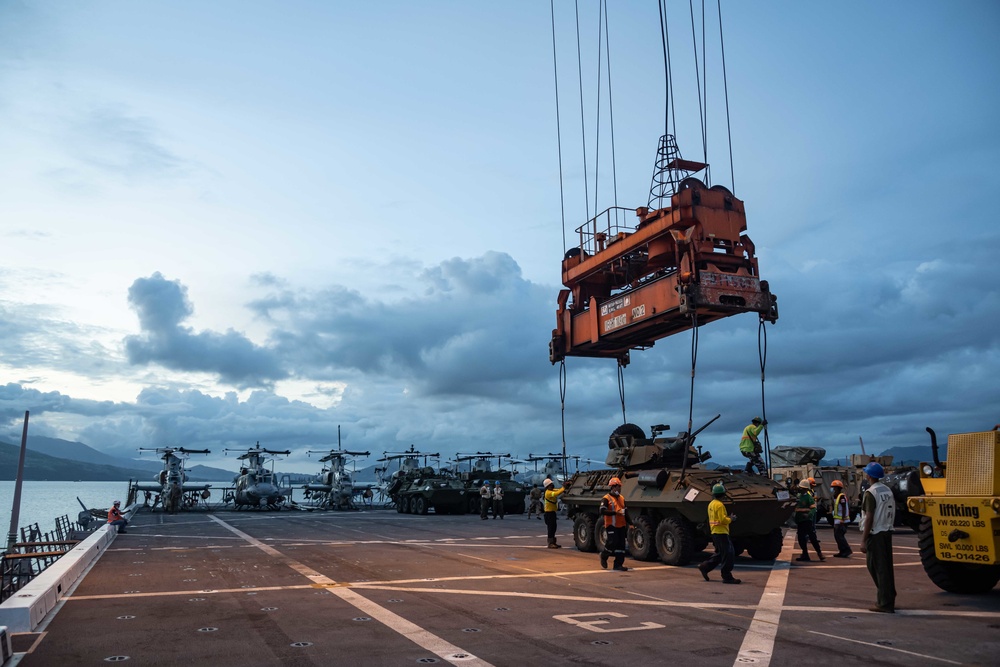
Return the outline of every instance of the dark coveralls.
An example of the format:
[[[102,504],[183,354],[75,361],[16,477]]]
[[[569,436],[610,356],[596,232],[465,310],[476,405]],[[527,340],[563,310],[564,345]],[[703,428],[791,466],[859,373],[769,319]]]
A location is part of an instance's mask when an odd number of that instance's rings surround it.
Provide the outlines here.
[[[630,522],[627,513],[623,516],[617,513],[618,509],[625,510],[625,501],[621,494],[615,496],[609,493],[602,498],[600,513],[604,518],[605,528],[607,536],[604,547],[600,555],[601,565],[606,568],[608,557],[614,556],[613,568],[618,569],[623,569],[626,550],[626,542],[628,526]]]
[[[795,517],[798,543],[802,551],[801,555],[797,560],[805,561],[810,560],[807,549],[808,542],[812,544],[820,561],[825,561],[815,529],[816,504],[811,492],[807,490],[803,490],[799,497],[799,501],[795,511]]]

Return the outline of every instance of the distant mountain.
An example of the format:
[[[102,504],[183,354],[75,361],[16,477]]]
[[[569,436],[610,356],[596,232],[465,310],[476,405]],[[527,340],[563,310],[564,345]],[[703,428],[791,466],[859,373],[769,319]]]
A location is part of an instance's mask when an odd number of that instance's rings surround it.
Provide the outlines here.
[[[232,482],[238,471],[230,471],[201,465],[185,466],[189,481],[226,482]],[[162,464],[157,467],[157,470],[162,469]]]
[[[40,436],[29,435],[27,442],[28,449],[50,456],[63,459],[142,470],[152,474],[162,469],[162,463],[154,459],[143,460],[120,457],[112,457],[89,446],[84,443]]]
[[[110,456],[83,443],[41,436],[29,435],[27,442],[28,455],[35,453],[58,459],[64,462],[72,462],[72,468],[79,471],[90,470],[89,466],[108,467],[131,472],[123,477],[86,477],[80,473],[66,477],[48,477],[43,479],[65,479],[87,481],[101,481],[105,479],[127,479],[131,477],[147,481],[152,479],[164,467],[160,458],[136,459]],[[206,466],[196,465],[187,468],[189,481],[231,482],[236,472]],[[0,475],[0,479],[14,479],[16,470],[7,478],[5,469]],[[86,464],[86,468],[79,465]]]
[[[933,462],[933,454],[929,442],[927,445],[917,446],[895,447],[889,448],[880,454],[886,456],[890,455],[894,457],[893,466],[908,465],[916,466],[921,462]],[[939,457],[943,462],[947,457],[947,442],[939,443]]]
[[[145,478],[149,476],[148,471],[120,467],[72,460],[50,456],[28,449],[25,453],[24,479],[32,481],[123,481],[132,478]],[[11,481],[16,478],[20,446],[0,442],[0,480]]]

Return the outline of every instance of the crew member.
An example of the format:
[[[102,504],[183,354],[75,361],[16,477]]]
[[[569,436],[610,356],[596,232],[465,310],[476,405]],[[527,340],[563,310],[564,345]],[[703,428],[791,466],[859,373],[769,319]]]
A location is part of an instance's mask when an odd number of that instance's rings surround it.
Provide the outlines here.
[[[745,469],[746,473],[753,473],[755,467],[759,475],[766,475],[766,467],[761,456],[763,450],[758,437],[767,424],[767,420],[763,420],[759,417],[754,417],[749,425],[744,428],[739,447],[742,455],[748,459]]]
[[[492,494],[493,512],[493,519],[499,518],[503,520],[505,514],[504,501],[504,492],[500,482],[502,481],[496,480]]]
[[[844,490],[844,485],[841,480],[836,479],[831,482],[831,493],[834,497],[832,514],[834,521],[834,536],[838,546],[838,553],[833,557],[842,558],[847,558],[853,553],[846,538],[846,532],[850,519],[849,503]]]
[[[807,544],[811,543],[820,561],[825,561],[815,530],[816,504],[808,479],[804,479],[799,483],[800,491],[797,505],[795,509],[794,519],[797,527],[797,538],[802,551],[801,556],[797,557],[796,561],[812,561],[807,551]]]
[[[732,576],[732,572],[735,562],[735,552],[729,534],[729,526],[736,518],[736,514],[728,515],[724,504],[721,499],[727,491],[721,482],[714,485],[712,489],[713,499],[708,506],[708,516],[715,553],[706,561],[699,564],[698,568],[705,580],[709,581],[708,573],[721,563],[721,571],[723,583],[730,584],[740,584],[741,580]]]
[[[556,490],[554,483],[550,478],[546,478],[543,483],[544,491],[544,520],[547,528],[548,548],[561,548],[556,539],[558,500],[559,496],[564,493],[567,487],[566,485]]]
[[[537,513],[540,521],[542,518],[542,490],[535,483],[529,493],[529,507],[526,519],[531,519],[533,514]]]
[[[876,462],[871,462],[863,470],[870,484],[863,497],[862,508],[865,515],[861,538],[861,552],[866,554],[867,567],[877,588],[877,603],[870,611],[884,613],[894,613],[896,592],[894,582],[892,547],[892,533],[895,515],[895,504],[892,492],[881,480],[885,474],[882,466]]]
[[[602,499],[599,513],[603,516],[606,533],[606,539],[604,547],[600,554],[600,563],[602,568],[607,569],[609,556],[614,555],[613,569],[627,572],[629,568],[624,565],[626,548],[627,526],[632,523],[626,511],[625,499],[621,494],[622,483],[618,477],[612,477],[609,482],[610,491]]]
[[[480,499],[481,519],[484,520],[488,519],[488,515],[492,502],[492,490],[489,485],[488,481],[485,481],[480,489]]]
[[[127,525],[128,521],[121,512],[120,508],[121,500],[115,500],[108,513],[108,523],[116,528],[116,532],[123,534],[127,532],[125,528]]]
[[[176,513],[180,507],[182,495],[182,490],[179,484],[175,481],[171,483],[168,492],[168,510],[170,514],[176,514]]]

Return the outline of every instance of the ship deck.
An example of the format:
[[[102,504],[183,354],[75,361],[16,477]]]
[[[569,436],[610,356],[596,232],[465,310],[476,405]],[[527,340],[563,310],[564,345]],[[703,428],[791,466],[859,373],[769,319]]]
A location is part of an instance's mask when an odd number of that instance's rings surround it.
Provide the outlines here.
[[[20,666],[80,665],[122,661],[145,665],[399,665],[430,664],[522,666],[657,664],[700,665],[844,665],[863,661],[872,665],[995,664],[1000,651],[1000,588],[982,596],[953,596],[934,587],[920,566],[915,534],[904,528],[893,539],[899,611],[894,615],[870,613],[876,592],[857,547],[860,534],[853,527],[847,535],[856,553],[849,559],[828,558],[834,550],[832,531],[820,527],[820,539],[829,550],[826,562],[797,563],[789,529],[781,556],[774,563],[737,558],[738,586],[722,585],[717,571],[704,583],[694,564],[682,568],[628,560],[629,572],[600,569],[597,555],[573,549],[570,521],[560,516],[559,550],[547,549],[543,522],[520,515],[485,521],[476,516],[416,516],[376,510],[351,512],[193,512],[170,515],[142,511],[34,633],[12,636]]]

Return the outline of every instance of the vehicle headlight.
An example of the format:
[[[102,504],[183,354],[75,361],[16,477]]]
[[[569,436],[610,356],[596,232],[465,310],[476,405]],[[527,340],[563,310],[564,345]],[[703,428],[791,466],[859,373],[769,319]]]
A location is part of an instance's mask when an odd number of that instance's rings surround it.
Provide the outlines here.
[[[933,474],[933,467],[929,464],[924,464],[921,468],[922,474],[926,477],[931,477]]]

